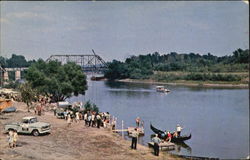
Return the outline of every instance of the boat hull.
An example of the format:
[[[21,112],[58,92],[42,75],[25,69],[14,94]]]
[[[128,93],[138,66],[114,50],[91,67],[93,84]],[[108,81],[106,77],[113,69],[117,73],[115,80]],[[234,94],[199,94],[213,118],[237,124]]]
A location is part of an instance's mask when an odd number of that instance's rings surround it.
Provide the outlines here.
[[[172,134],[171,142],[176,143],[181,143],[187,140],[191,139],[192,135],[191,134],[187,135],[180,136],[178,137],[174,137],[173,134],[174,134],[172,131],[171,136]],[[158,136],[158,137],[165,140],[166,138],[167,140],[167,135],[162,131],[156,128],[151,124],[150,123],[150,127],[153,132],[159,135]]]

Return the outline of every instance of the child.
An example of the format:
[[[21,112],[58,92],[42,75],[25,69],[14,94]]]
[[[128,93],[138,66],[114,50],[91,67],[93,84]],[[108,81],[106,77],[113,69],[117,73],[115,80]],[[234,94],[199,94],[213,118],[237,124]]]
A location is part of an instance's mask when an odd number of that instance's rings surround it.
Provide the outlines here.
[[[18,139],[18,135],[16,130],[14,130],[13,137],[13,147],[16,147],[17,139]]]
[[[13,146],[13,134],[14,134],[12,130],[10,130],[8,136],[7,136],[9,144],[9,147],[12,148]]]

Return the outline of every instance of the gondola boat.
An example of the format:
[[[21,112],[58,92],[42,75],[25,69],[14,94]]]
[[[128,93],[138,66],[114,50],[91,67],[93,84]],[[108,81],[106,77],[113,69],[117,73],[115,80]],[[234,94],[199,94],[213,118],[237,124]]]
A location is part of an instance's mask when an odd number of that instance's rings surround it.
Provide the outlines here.
[[[190,139],[191,138],[191,134],[187,135],[185,135],[177,137],[173,136],[174,133],[172,131],[171,136],[172,134],[171,142],[176,143],[180,143]],[[166,139],[167,138],[167,134],[164,132],[156,128],[151,124],[150,123],[150,127],[153,132],[159,135],[157,136],[162,139]]]

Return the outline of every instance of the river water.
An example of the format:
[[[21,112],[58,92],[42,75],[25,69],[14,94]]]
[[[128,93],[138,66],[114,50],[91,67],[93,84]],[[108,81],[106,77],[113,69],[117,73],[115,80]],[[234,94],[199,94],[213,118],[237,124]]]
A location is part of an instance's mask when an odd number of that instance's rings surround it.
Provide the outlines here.
[[[184,127],[182,134],[192,134],[192,138],[185,142],[186,146],[177,146],[175,150],[170,152],[177,154],[192,156],[212,157],[216,158],[231,159],[246,158],[249,154],[249,89],[231,89],[205,88],[177,86],[165,86],[171,90],[170,94],[155,92],[156,85],[148,84],[141,84],[118,82],[92,81],[88,81],[88,89],[84,96],[72,97],[68,101],[85,101],[89,100],[97,105],[101,111],[108,111],[113,115],[118,116],[118,124],[117,128],[121,129],[121,121],[123,120],[126,127],[131,126],[135,126],[135,119],[138,115],[144,121],[145,131],[145,135],[139,139],[139,143],[146,145],[150,140],[150,135],[154,133],[150,130],[150,122],[156,127],[162,130],[175,131],[177,123]]]

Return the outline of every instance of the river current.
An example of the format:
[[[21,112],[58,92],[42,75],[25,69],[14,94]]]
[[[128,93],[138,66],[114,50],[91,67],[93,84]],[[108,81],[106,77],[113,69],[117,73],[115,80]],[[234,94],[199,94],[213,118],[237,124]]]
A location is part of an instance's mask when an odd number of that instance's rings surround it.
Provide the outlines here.
[[[131,126],[135,126],[135,119],[138,115],[144,122],[145,136],[139,138],[139,143],[146,145],[150,140],[150,135],[154,133],[150,128],[150,123],[162,130],[175,131],[177,123],[184,127],[182,134],[192,134],[192,138],[184,143],[187,145],[177,146],[172,153],[177,154],[192,156],[212,157],[216,158],[231,159],[246,158],[249,154],[249,89],[229,89],[207,88],[176,86],[164,86],[171,90],[169,94],[164,93],[160,93],[155,90],[156,85],[150,84],[142,84],[119,82],[95,81],[88,81],[88,89],[85,95],[70,98],[69,101],[85,101],[89,100],[97,105],[101,111],[109,112],[118,118],[117,128],[121,129],[121,122],[123,119],[125,127]]]

